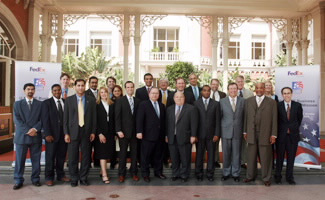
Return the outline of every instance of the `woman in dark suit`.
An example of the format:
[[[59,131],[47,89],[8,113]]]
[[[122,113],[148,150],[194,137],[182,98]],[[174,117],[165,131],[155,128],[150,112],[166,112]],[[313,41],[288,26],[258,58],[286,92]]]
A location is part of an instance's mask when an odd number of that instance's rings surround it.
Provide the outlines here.
[[[112,90],[112,94],[113,93],[112,99],[114,102],[118,99],[123,96],[123,91],[121,87],[122,86],[116,85],[115,85]]]
[[[114,146],[115,141],[114,136],[115,138],[114,106],[113,101],[109,98],[108,89],[105,87],[101,87],[99,91],[99,96],[97,102],[97,130],[95,144],[94,155],[95,153],[95,158],[100,160],[101,172],[103,183],[108,184],[110,183],[109,178],[107,174],[107,159],[111,159],[111,158],[114,153],[115,149],[115,144]]]

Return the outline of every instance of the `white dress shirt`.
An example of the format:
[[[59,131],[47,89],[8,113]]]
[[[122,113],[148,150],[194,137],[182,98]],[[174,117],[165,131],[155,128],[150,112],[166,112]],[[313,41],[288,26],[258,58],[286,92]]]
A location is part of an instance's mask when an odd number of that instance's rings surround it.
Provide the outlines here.
[[[220,96],[218,90],[216,91],[211,91],[211,95],[210,96],[212,100],[213,98],[213,94],[215,98],[215,101],[220,101]]]
[[[107,113],[107,122],[109,122],[109,107],[108,103],[102,100],[101,101]]]
[[[58,101],[60,101],[62,108],[63,112],[64,110],[64,103],[62,99],[60,98],[61,99],[57,99],[57,98],[53,96],[53,98],[55,102],[57,109],[59,109],[58,105],[59,107]]]

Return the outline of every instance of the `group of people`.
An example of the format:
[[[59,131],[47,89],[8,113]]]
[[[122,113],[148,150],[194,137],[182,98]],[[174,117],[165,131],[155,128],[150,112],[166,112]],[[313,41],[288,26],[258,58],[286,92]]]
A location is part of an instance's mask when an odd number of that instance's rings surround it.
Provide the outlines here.
[[[281,173],[285,155],[287,155],[286,181],[290,184],[295,184],[293,173],[293,166],[299,138],[299,128],[303,117],[301,104],[292,100],[292,88],[286,87],[281,89],[284,101],[279,102],[273,91],[271,82],[259,83],[255,85],[255,97],[253,92],[244,88],[244,77],[240,75],[236,78],[236,82],[229,83],[227,87],[228,94],[218,91],[220,83],[218,79],[212,79],[211,84],[199,87],[197,74],[190,74],[188,88],[184,78],[176,78],[176,91],[168,91],[169,83],[166,79],[159,80],[159,87],[153,87],[153,76],[148,72],[144,77],[145,86],[136,90],[133,81],[124,82],[125,96],[121,87],[117,85],[114,77],[107,77],[106,86],[98,88],[98,78],[93,76],[88,79],[89,89],[86,91],[86,81],[82,79],[75,80],[74,89],[69,87],[71,77],[67,74],[62,74],[60,78],[61,84],[54,84],[51,88],[51,97],[43,102],[34,99],[35,87],[32,83],[25,84],[23,88],[26,97],[14,104],[14,121],[16,128],[14,141],[16,146],[16,158],[14,176],[15,183],[13,190],[23,187],[26,155],[29,148],[32,165],[31,179],[34,186],[40,186],[40,160],[42,148],[42,138],[45,138],[46,152],[45,177],[46,185],[53,186],[55,178],[59,181],[71,182],[71,186],[89,185],[88,176],[92,161],[98,160],[101,168],[100,175],[104,184],[110,184],[110,178],[107,172],[107,160],[111,161],[111,167],[116,164],[116,137],[119,143],[118,166],[119,183],[123,183],[126,177],[128,152],[129,147],[131,160],[130,173],[133,181],[139,181],[138,170],[139,164],[144,182],[150,182],[150,168],[154,168],[154,176],[160,179],[167,179],[163,172],[163,165],[171,161],[172,174],[171,181],[179,180],[186,183],[190,176],[193,143],[196,147],[195,176],[199,182],[204,179],[204,161],[207,160],[206,177],[209,181],[214,181],[214,169],[219,166],[219,141],[222,140],[223,168],[222,182],[232,177],[235,182],[240,182],[241,167],[247,168],[245,183],[256,180],[258,158],[261,165],[262,179],[266,187],[270,186],[274,154],[276,150],[276,165],[275,182],[281,184]],[[65,174],[63,169],[67,154],[70,179]],[[81,161],[79,169],[80,154],[81,152]],[[92,147],[94,151],[92,159]]]

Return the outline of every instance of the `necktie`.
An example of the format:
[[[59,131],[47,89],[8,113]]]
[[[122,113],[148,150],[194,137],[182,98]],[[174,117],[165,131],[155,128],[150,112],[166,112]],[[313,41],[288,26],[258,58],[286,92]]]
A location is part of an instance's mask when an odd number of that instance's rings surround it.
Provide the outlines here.
[[[147,89],[149,95],[151,88],[150,87],[147,88]]]
[[[240,89],[239,96],[242,97],[243,97],[242,89],[241,91]]]
[[[215,95],[215,90],[213,93],[212,99],[213,97],[213,100],[216,100]]]
[[[131,96],[129,99],[131,111],[133,115],[134,109],[134,104],[133,99]]]
[[[197,100],[199,96],[198,94],[198,90],[197,87],[194,87],[195,95],[195,100]]]
[[[235,98],[232,98],[232,109],[234,113],[236,109],[235,101]]]
[[[67,97],[67,89],[65,89],[63,98],[66,99]]]
[[[156,101],[155,103],[154,101],[154,106],[156,114],[157,114],[158,118],[160,117],[159,112],[158,106]]]
[[[58,108],[59,118],[59,122],[62,127],[63,123],[63,108],[61,103],[59,99],[57,102],[58,104]]]
[[[262,99],[261,97],[258,97],[258,107],[260,107]]]
[[[163,91],[162,103],[166,106],[167,102],[167,91]]]
[[[82,100],[82,98],[79,99],[78,108],[78,112],[79,126],[82,127],[84,126],[84,106]]]
[[[204,102],[205,110],[207,110],[208,106],[208,102],[206,98],[205,100],[205,104]]]
[[[290,111],[291,109],[289,104],[287,104],[287,119],[290,120]]]
[[[176,120],[176,124],[178,122],[179,116],[181,112],[181,108],[182,107],[178,106],[178,109],[175,116]]]
[[[97,99],[98,95],[97,91],[97,90],[93,92],[95,93],[93,93],[96,99]]]
[[[31,105],[32,107],[31,100],[28,100],[28,107],[30,112],[31,110]]]

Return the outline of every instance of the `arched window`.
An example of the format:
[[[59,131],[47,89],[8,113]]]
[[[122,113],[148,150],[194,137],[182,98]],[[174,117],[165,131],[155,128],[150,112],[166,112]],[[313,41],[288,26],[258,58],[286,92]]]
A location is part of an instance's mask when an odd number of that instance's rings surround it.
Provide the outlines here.
[[[15,55],[16,49],[16,44],[7,28],[5,27],[2,21],[0,21],[0,57],[15,58],[16,54]]]

